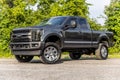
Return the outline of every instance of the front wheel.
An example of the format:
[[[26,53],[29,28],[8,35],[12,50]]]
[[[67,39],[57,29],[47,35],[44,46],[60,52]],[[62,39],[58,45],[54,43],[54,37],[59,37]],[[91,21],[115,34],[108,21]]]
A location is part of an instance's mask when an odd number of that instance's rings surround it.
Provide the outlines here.
[[[104,46],[104,43],[100,43],[98,48],[95,53],[97,58],[97,59],[101,59],[104,60],[108,58],[108,48],[105,44]]]
[[[81,54],[79,53],[69,53],[70,58],[74,60],[78,60],[81,56]]]
[[[15,55],[15,58],[20,62],[28,62],[32,60],[33,58],[33,56],[29,56],[19,55]]]
[[[59,60],[61,56],[61,51],[59,47],[56,43],[51,42],[47,42],[49,43],[46,43],[44,50],[43,48],[43,53],[41,57],[42,62],[45,63],[49,64],[53,64],[59,61]]]

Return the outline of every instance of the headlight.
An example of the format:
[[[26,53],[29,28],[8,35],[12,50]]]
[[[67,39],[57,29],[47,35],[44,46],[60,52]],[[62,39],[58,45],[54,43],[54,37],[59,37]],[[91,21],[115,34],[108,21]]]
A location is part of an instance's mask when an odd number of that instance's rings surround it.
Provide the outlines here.
[[[40,41],[40,30],[32,30],[32,41]]]

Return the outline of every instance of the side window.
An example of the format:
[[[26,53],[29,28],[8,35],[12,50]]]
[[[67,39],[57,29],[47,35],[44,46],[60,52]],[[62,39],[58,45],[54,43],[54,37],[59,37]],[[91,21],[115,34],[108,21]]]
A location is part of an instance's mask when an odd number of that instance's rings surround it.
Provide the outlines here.
[[[87,19],[84,19],[80,18],[79,20],[80,28],[82,29],[86,29],[86,30],[90,29],[88,24],[86,20]]]

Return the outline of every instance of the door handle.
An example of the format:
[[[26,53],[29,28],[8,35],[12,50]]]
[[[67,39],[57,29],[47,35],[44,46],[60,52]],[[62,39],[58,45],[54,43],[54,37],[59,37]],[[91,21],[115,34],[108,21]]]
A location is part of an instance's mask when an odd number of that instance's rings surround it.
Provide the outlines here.
[[[82,33],[80,30],[79,33]]]

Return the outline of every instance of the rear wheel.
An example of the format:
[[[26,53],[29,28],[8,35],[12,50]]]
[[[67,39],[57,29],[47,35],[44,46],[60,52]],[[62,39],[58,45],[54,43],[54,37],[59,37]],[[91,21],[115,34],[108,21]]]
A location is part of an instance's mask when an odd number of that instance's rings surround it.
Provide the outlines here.
[[[71,59],[76,60],[80,59],[81,55],[80,53],[70,53],[69,55]]]
[[[48,42],[48,44],[47,42],[43,51],[43,53],[41,57],[42,62],[45,63],[49,64],[53,64],[59,61],[59,60],[61,56],[61,51],[58,45],[58,44],[52,42]]]
[[[29,56],[21,55],[15,55],[15,58],[20,62],[28,62],[32,60],[33,58],[33,56]]]
[[[98,48],[95,53],[95,54],[97,58],[97,59],[101,59],[104,60],[108,58],[108,48],[104,43],[100,43]]]

